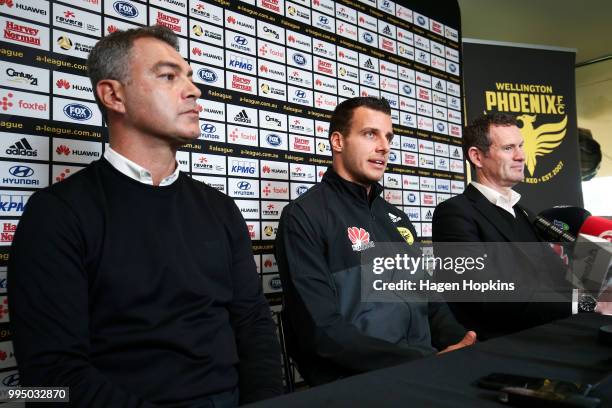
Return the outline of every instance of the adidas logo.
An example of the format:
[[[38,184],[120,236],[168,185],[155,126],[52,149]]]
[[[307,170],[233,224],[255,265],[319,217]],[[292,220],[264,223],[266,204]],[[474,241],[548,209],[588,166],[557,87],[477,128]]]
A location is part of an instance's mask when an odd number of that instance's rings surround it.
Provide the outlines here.
[[[364,64],[364,66],[365,68],[374,69],[374,66],[371,60],[372,59],[368,59]]]
[[[37,150],[33,149],[29,143],[26,138],[22,138],[21,140],[15,143],[6,149],[6,154],[33,157],[37,157]]]
[[[250,124],[252,122],[251,121],[247,114],[245,110],[244,109],[239,112],[239,113],[235,115],[234,120],[238,122]]]
[[[389,26],[388,25],[383,29],[383,33],[387,35],[391,36],[391,30]]]
[[[391,213],[388,213],[389,216],[393,223],[396,223],[400,221],[401,219],[402,218]]]
[[[435,86],[435,88],[439,90],[443,90],[443,87],[441,82],[439,81],[438,81]]]

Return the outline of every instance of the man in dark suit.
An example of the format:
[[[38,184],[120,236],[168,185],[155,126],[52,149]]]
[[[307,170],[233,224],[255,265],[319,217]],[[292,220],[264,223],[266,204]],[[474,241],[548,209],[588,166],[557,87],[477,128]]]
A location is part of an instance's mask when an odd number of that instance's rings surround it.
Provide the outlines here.
[[[523,140],[514,117],[501,113],[491,113],[477,119],[465,128],[463,142],[464,155],[475,169],[474,180],[463,193],[443,202],[436,208],[433,218],[433,240],[436,244],[436,256],[465,256],[467,251],[475,253],[484,249],[482,245],[449,246],[439,243],[456,242],[523,243],[508,245],[496,244],[497,255],[490,262],[487,273],[493,273],[492,277],[515,282],[517,287],[514,298],[491,295],[486,300],[471,302],[456,302],[450,305],[458,320],[467,327],[475,328],[481,340],[513,332],[567,316],[572,313],[572,293],[569,283],[565,282],[566,271],[564,266],[548,245],[540,242],[530,221],[529,212],[518,204],[521,196],[511,188],[524,179],[525,155],[523,149]]]

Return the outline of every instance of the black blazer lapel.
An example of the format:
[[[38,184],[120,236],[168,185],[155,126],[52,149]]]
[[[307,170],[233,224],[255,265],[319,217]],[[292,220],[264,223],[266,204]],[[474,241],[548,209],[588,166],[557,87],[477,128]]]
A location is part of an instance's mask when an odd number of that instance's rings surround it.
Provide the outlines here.
[[[467,187],[464,193],[466,197],[472,201],[475,209],[482,214],[484,218],[488,221],[490,225],[494,227],[507,241],[512,242],[516,240],[512,232],[503,227],[503,220],[500,215],[494,207],[494,206],[483,194],[470,184]]]

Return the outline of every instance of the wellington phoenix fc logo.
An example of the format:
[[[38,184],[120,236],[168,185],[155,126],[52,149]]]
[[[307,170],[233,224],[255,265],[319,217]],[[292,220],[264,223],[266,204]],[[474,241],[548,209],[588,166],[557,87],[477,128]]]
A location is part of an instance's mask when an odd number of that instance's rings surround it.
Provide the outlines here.
[[[375,247],[374,242],[370,241],[370,235],[367,231],[362,228],[354,227],[347,228],[348,237],[352,244],[352,249],[355,251],[363,251],[370,248]]]
[[[567,116],[557,123],[549,123],[534,127],[533,124],[537,116],[524,114],[517,117],[524,125],[520,130],[524,140],[524,147],[526,158],[526,168],[533,177],[537,163],[537,157],[549,154],[561,144],[566,134],[567,128]]]

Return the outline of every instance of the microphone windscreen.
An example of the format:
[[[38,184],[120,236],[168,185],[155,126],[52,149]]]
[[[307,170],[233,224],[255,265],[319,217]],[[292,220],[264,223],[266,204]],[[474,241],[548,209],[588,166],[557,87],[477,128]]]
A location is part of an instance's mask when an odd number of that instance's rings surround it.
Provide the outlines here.
[[[612,242],[612,221],[606,218],[594,216],[590,216],[585,221],[580,229],[579,233],[586,234],[596,236],[607,240]]]

